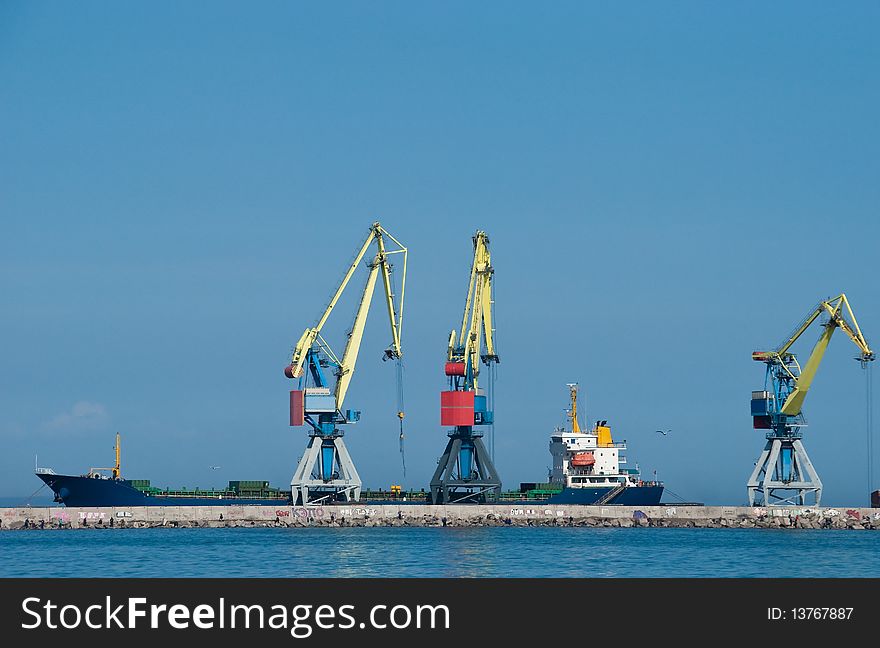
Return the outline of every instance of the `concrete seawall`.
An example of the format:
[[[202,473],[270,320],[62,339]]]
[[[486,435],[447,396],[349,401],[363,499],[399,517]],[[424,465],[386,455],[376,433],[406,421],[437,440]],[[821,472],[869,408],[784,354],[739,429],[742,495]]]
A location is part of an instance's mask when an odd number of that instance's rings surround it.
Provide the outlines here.
[[[0,531],[28,529],[133,528],[290,527],[359,527],[404,526],[408,527],[535,526],[759,528],[880,530],[880,508],[746,507],[686,506],[665,505],[644,507],[516,504],[480,505],[365,504],[304,507],[232,506],[210,506],[69,508],[63,507],[29,508],[0,508]]]

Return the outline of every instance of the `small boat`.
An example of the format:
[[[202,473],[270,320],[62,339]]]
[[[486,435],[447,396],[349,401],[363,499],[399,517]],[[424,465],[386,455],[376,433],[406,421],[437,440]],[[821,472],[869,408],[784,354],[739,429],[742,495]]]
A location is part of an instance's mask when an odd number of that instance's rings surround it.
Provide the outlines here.
[[[594,465],[595,461],[594,454],[591,452],[582,452],[574,455],[571,459],[571,465],[577,467],[581,467],[590,466]]]

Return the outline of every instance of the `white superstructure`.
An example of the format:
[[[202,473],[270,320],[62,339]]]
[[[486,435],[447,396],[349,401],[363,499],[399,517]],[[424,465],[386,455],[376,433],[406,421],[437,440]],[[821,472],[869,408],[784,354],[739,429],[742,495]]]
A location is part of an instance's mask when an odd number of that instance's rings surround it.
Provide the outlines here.
[[[638,476],[628,471],[621,470],[621,465],[626,464],[626,459],[623,453],[626,448],[625,443],[616,443],[612,441],[610,427],[598,424],[592,432],[573,432],[558,428],[551,436],[550,447],[553,463],[550,479],[552,485],[562,487],[611,487],[638,482]]]

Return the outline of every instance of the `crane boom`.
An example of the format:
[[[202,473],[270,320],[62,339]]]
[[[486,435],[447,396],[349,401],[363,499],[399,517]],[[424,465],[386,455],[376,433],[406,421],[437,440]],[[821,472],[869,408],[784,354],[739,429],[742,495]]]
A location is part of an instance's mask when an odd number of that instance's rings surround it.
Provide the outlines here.
[[[395,357],[401,357],[400,329],[403,313],[403,301],[405,285],[407,250],[376,221],[370,228],[369,234],[358,251],[335,292],[315,326],[305,330],[296,345],[289,368],[289,372],[295,379],[304,375],[304,366],[306,355],[318,339],[321,331],[345,290],[358,266],[362,261],[373,240],[377,242],[378,253],[372,265],[382,269],[384,287],[392,336],[391,348]],[[388,254],[402,253],[404,258],[400,300],[395,312],[394,301],[390,278],[390,264]],[[383,234],[387,236],[400,248],[389,252],[385,249]]]
[[[353,377],[365,326],[366,320],[371,303],[378,272],[378,263],[374,262],[371,266],[366,284],[343,355],[338,371],[338,377],[335,389],[335,400],[336,408],[340,412],[350,383]]]
[[[478,388],[479,366],[481,360],[486,364],[499,361],[495,352],[492,310],[493,303],[492,294],[492,277],[495,271],[492,267],[487,233],[478,230],[473,238],[474,254],[458,345],[455,346],[456,333],[454,329],[450,336],[448,360],[464,362],[469,385],[475,392]],[[485,356],[480,353],[485,340],[486,350]]]
[[[385,291],[386,303],[392,335],[391,351],[393,357],[399,357],[401,354],[399,332],[398,325],[393,302],[393,296],[390,277],[390,270],[387,263],[383,261],[381,265],[383,284]],[[379,238],[380,257],[385,258],[384,247]]]
[[[771,352],[753,352],[753,359],[766,362],[772,362],[786,369],[794,381],[794,388],[784,401],[779,413],[789,416],[797,416],[801,411],[805,398],[818,370],[834,331],[838,328],[844,331],[860,351],[859,359],[862,363],[873,360],[875,356],[863,335],[845,293],[834,298],[821,301],[808,315],[789,338],[775,350]],[[788,351],[821,314],[827,314],[829,319],[806,364],[798,376],[787,367],[795,359]],[[847,314],[852,323],[846,319]]]
[[[796,341],[822,313],[827,313],[830,319],[829,324],[841,328],[860,349],[866,361],[871,359],[874,355],[870,348],[861,331],[846,295],[843,293],[835,298],[821,301],[808,315],[787,341],[782,344],[774,353],[781,355],[785,354]],[[847,321],[843,312],[844,307],[852,322],[852,327]]]
[[[319,336],[321,330],[335,307],[375,236],[375,227],[379,224],[375,222],[366,239],[349,267],[337,289],[315,326],[311,328],[307,328],[300,338],[294,350],[288,372],[292,378],[300,378],[304,372],[303,366],[305,361],[306,355],[310,350]]]
[[[804,401],[829,344],[836,327],[828,325],[824,330],[816,344],[804,368],[795,381],[795,387],[786,399],[780,410],[781,414],[788,416],[797,416],[801,412]]]

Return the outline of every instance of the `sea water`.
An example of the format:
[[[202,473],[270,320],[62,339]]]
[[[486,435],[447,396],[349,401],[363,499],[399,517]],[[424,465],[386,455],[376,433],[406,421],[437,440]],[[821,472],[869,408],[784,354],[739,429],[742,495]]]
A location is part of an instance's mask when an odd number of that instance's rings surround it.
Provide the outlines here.
[[[0,577],[584,577],[880,577],[880,532],[844,530],[809,530],[657,528],[523,528],[519,527],[437,528],[335,528],[87,529],[0,532]]]

